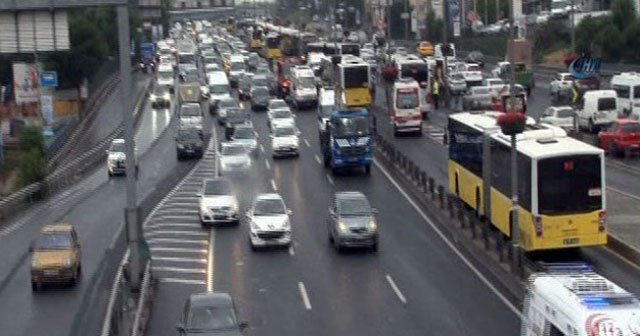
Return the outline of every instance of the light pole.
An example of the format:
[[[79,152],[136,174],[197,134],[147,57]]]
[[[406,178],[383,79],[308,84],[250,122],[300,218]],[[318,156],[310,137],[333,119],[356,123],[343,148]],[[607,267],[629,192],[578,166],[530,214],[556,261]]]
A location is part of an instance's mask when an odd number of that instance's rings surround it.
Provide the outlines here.
[[[574,53],[576,49],[575,44],[575,0],[571,0],[571,20],[570,24],[571,34],[571,52]]]
[[[404,28],[404,37],[405,41],[409,41],[409,31],[410,17],[408,5],[409,0],[404,0],[404,11],[402,15],[402,19],[403,18],[405,23]]]

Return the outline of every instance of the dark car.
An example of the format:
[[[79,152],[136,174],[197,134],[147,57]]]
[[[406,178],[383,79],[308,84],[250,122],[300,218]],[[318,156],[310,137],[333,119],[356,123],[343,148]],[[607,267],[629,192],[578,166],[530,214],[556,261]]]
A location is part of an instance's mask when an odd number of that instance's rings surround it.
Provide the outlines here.
[[[366,197],[361,192],[337,192],[329,209],[328,228],[329,240],[339,253],[345,247],[367,247],[374,251],[378,250],[378,236],[377,225],[375,217],[376,210],[371,207]]]
[[[179,129],[176,135],[175,140],[176,140],[177,156],[178,161],[180,161],[186,157],[194,157],[201,158],[203,155],[204,149],[202,136],[200,134],[196,129],[190,128],[185,129]]]
[[[152,109],[165,108],[170,108],[171,99],[170,94],[166,87],[156,86],[150,94],[149,97]]]
[[[465,61],[465,62],[470,63],[475,63],[479,65],[480,67],[484,68],[485,62],[485,57],[483,53],[479,51],[475,50],[477,51],[472,51],[466,56]]]
[[[252,110],[257,110],[259,109],[266,110],[270,99],[270,93],[268,88],[263,86],[253,87],[252,86],[250,96],[251,106]]]
[[[231,108],[227,109],[225,121],[225,139],[230,140],[232,138],[236,125],[247,124],[249,121],[248,114],[243,109],[238,107],[239,108]]]
[[[176,328],[179,334],[184,336],[193,335],[206,336],[210,335],[241,336],[241,331],[247,327],[247,322],[238,322],[234,304],[230,295],[226,293],[217,293],[192,294],[185,303],[182,319],[178,324]]]
[[[239,104],[234,98],[230,97],[226,97],[216,101],[215,103],[210,105],[210,109],[212,109],[212,114],[216,113],[218,117],[218,124],[223,125],[226,120],[227,110],[234,108],[239,108]]]

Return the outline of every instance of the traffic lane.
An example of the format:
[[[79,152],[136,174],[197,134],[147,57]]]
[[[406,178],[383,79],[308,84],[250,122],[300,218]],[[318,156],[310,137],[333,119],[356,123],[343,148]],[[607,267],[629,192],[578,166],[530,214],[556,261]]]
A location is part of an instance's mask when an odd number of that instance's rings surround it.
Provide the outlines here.
[[[68,335],[76,314],[82,310],[82,299],[90,287],[88,281],[93,275],[116,231],[123,221],[125,179],[114,178],[105,183],[107,177],[106,168],[100,168],[88,179],[102,179],[101,187],[85,195],[79,203],[70,207],[69,211],[57,217],[52,217],[48,223],[56,222],[62,218],[75,226],[83,248],[82,257],[83,273],[82,280],[77,288],[64,290],[73,294],[55,296],[47,293],[32,293],[30,285],[30,257],[20,260],[13,276],[2,290],[2,297],[7,299],[0,303],[0,312],[18,311],[23,312],[18,319],[10,314],[1,314],[0,325],[12,325],[9,335],[25,334]],[[175,150],[169,145],[172,135],[167,132],[159,140],[157,145],[142,158],[138,183],[139,201],[148,196],[176,169],[176,165],[166,164],[167,157],[175,158]],[[30,225],[27,230],[32,234],[14,247],[20,251],[28,248],[30,240],[37,236],[40,228],[36,225]],[[58,311],[55,315],[45,308],[54,305]],[[44,224],[38,220],[37,224]],[[2,249],[6,248],[4,243]]]
[[[0,291],[5,283],[4,279],[12,275],[13,270],[27,255],[26,247],[38,235],[41,225],[56,222],[81,201],[106,182],[105,173],[101,168],[89,174],[86,178],[56,195],[42,204],[36,205],[34,209],[28,209],[24,215],[17,218],[11,223],[7,223],[0,232],[0,252],[4,257],[4,262],[0,264]],[[136,144],[138,144],[138,154],[142,155],[147,152],[154,140],[158,138],[167,127],[173,116],[173,110],[162,111],[160,115],[147,106],[143,113],[142,120],[136,131]]]
[[[309,198],[293,197],[304,205],[305,231],[311,246],[302,245],[296,249],[296,257],[309,259],[302,264],[313,265],[315,269],[327,269],[327,273],[309,271],[307,288],[314,303],[314,289],[318,290],[315,298],[322,298],[314,306],[321,306],[320,312],[332,312],[326,317],[327,325],[335,328],[330,334],[423,334],[427,329],[439,334],[467,334],[471,333],[496,334],[515,333],[519,325],[513,314],[458,258],[442,241],[379,170],[376,165],[369,176],[356,172],[330,176],[333,183],[323,183],[329,173],[316,160],[304,160],[305,156],[300,159],[303,186],[289,185],[294,190],[301,188],[300,195],[310,195],[312,189],[315,203],[310,203]],[[325,222],[330,197],[334,191],[356,190],[363,192],[378,211],[380,247],[378,254],[358,253],[344,255],[335,253],[328,244]],[[313,115],[299,115],[298,124],[310,144],[311,152],[319,154],[319,146],[317,138],[313,136],[315,128]],[[387,275],[393,280],[407,301],[405,306],[390,284]],[[497,321],[496,325],[486,325],[486,320]],[[311,181],[319,181],[317,185],[310,186]],[[478,303],[469,302],[469,297]],[[318,190],[324,190],[323,196]]]
[[[289,250],[284,248],[274,248],[253,252],[250,247],[249,238],[249,223],[244,219],[239,227],[221,228],[215,230],[215,279],[214,290],[228,292],[233,296],[239,311],[240,318],[250,322],[246,335],[290,335],[313,329],[310,320],[301,305],[298,290],[299,268]],[[245,211],[249,208],[256,194],[266,192],[280,192],[286,205],[294,211],[292,218],[292,228],[294,243],[299,231],[295,218],[297,212],[292,205],[294,200],[280,190],[279,165],[286,160],[272,160],[271,155],[268,129],[266,125],[266,113],[254,112],[252,119],[265,152],[255,157],[251,176],[235,175],[230,177],[236,188],[240,189],[241,208]],[[287,179],[296,178],[288,174]]]

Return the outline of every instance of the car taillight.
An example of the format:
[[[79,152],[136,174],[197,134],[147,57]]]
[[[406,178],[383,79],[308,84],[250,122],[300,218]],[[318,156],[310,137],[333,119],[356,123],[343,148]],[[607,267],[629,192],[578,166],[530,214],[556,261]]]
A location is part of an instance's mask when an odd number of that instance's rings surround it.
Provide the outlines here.
[[[543,233],[543,228],[542,217],[540,216],[535,216],[534,220],[535,224],[536,235],[537,237],[541,237]]]
[[[606,216],[606,212],[607,211],[603,210],[599,212],[599,224],[598,228],[599,232],[603,232],[605,230]]]

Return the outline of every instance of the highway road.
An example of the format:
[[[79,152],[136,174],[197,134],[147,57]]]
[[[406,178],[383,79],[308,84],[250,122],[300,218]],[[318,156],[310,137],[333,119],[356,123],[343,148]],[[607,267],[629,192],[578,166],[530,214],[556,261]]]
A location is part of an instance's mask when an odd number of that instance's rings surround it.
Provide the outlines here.
[[[422,137],[412,136],[393,136],[389,119],[383,107],[385,103],[384,92],[381,88],[378,92],[375,105],[372,109],[378,117],[378,131],[397,146],[396,147],[421,167],[441,185],[448,186],[448,153],[447,148],[443,143],[443,134],[446,127],[448,115],[456,112],[445,108],[434,111],[426,122]],[[607,247],[599,247],[556,253],[541,253],[530,256],[535,260],[554,261],[583,261],[591,263],[598,272],[631,291],[640,295],[640,287],[635,279],[640,275],[640,268],[623,259]],[[621,190],[635,197],[640,197],[640,179],[638,173],[627,168],[620,168],[609,164],[606,168],[606,177],[607,185],[617,190]],[[545,85],[551,79],[544,75],[536,78],[537,87],[528,101],[527,114],[537,120],[545,109],[550,105],[550,97],[548,89]],[[619,197],[618,193],[608,190],[608,201],[614,200]],[[630,158],[624,163],[633,162],[638,158]],[[616,214],[608,213],[609,217]]]
[[[375,166],[369,176],[358,173],[333,176],[321,165],[315,111],[297,112],[297,124],[302,133],[300,158],[272,160],[265,112],[253,112],[252,118],[259,134],[262,151],[253,162],[251,174],[230,177],[241,195],[241,208],[247,208],[254,195],[261,192],[279,192],[292,212],[293,247],[289,249],[252,252],[249,245],[247,224],[210,229],[198,228],[196,189],[203,178],[215,175],[217,169],[202,164],[166,201],[158,212],[162,213],[145,228],[147,237],[158,237],[170,229],[181,233],[174,241],[159,242],[152,254],[155,266],[161,268],[147,335],[173,335],[187,295],[208,290],[230,292],[236,301],[240,319],[250,322],[246,335],[422,335],[516,334],[519,329],[518,310],[500,298],[431,228],[431,219],[412,206],[395,182],[388,177],[380,166]],[[378,253],[360,252],[338,254],[329,246],[325,221],[330,198],[334,191],[359,190],[366,194],[374,207],[379,210],[380,249]]]
[[[90,321],[90,325],[73,325],[81,314],[89,308],[82,305],[83,299],[91,287],[89,281],[93,276],[106,250],[123,221],[123,210],[125,203],[125,179],[116,177],[108,180],[106,162],[80,182],[46,202],[28,211],[14,222],[4,226],[0,232],[0,253],[3,257],[0,267],[0,333],[4,335],[28,335],[67,336],[79,331],[93,333],[94,329],[103,320]],[[83,249],[82,260],[83,272],[82,279],[76,287],[70,288],[62,286],[36,293],[32,292],[30,282],[30,259],[28,248],[31,241],[36,238],[41,226],[59,221],[68,221],[76,227]],[[161,197],[172,187],[171,183],[189,170],[193,164],[188,162],[178,163],[175,159],[173,132],[162,132],[175,126],[172,110],[153,110],[146,103],[143,117],[136,134],[136,142],[140,156],[140,172],[137,184],[140,203],[147,198]],[[107,107],[119,112],[115,98],[108,103],[113,105]]]

